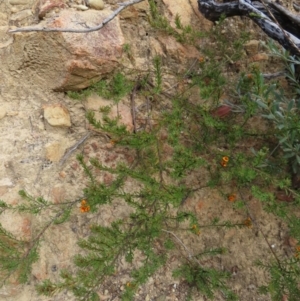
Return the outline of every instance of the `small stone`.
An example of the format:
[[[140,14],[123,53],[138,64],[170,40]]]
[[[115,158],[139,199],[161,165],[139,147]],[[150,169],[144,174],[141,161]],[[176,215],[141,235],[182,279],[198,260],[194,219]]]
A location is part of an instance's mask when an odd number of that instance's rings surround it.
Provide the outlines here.
[[[269,56],[265,53],[261,53],[257,54],[251,57],[251,61],[254,62],[261,61],[265,61],[269,59]]]
[[[89,146],[85,146],[83,150],[83,153],[87,155],[91,152],[91,147]]]
[[[77,170],[79,167],[79,166],[78,162],[73,162],[70,166],[73,170]]]
[[[103,0],[88,0],[87,3],[87,5],[91,8],[98,10],[103,10],[104,8],[104,4]]]
[[[9,186],[7,187],[13,186],[13,182],[8,178],[4,178],[0,179],[0,186]]]
[[[7,26],[0,26],[0,40],[1,40],[7,37],[7,32],[9,29],[9,27]]]
[[[4,187],[0,186],[0,196],[1,196],[8,192],[8,188],[4,186],[2,186]]]
[[[31,2],[31,0],[11,0],[8,2],[12,5],[21,5],[30,4]]]
[[[73,8],[77,8],[75,9],[83,11],[88,10],[88,7],[84,5],[82,5],[74,4],[70,6]]]
[[[59,173],[59,177],[63,179],[66,178],[66,172],[62,171]]]
[[[65,198],[66,194],[67,194],[65,189],[63,187],[55,186],[57,187],[53,187],[51,191],[51,196],[55,204],[61,203],[61,202],[65,200]]]
[[[7,26],[7,16],[8,18],[7,14],[5,14],[1,12],[0,13],[0,26]]]
[[[248,55],[251,56],[256,55],[258,53],[259,41],[257,40],[250,40],[249,42],[244,45],[245,50]]]
[[[157,301],[165,301],[167,297],[166,295],[161,295],[157,297],[156,300]]]
[[[24,237],[30,237],[31,235],[31,222],[29,218],[24,218],[22,222],[22,226],[21,227],[22,233]]]
[[[64,106],[60,104],[56,104],[52,105],[46,105],[43,107],[44,111],[44,117],[51,126],[62,126],[69,127],[71,126],[71,122],[70,115],[68,109]]]
[[[4,118],[6,116],[6,112],[7,113],[5,108],[4,107],[0,107],[0,120]]]
[[[65,152],[66,147],[65,146],[67,143],[66,139],[61,141],[52,143],[46,146],[46,158],[51,161],[53,162],[57,162],[61,159]]]
[[[97,152],[98,147],[99,149],[99,144],[97,142],[93,142],[92,141],[91,146],[95,152],[96,150]]]
[[[291,247],[296,247],[298,243],[298,242],[295,238],[291,237],[289,237],[288,240],[288,245]]]

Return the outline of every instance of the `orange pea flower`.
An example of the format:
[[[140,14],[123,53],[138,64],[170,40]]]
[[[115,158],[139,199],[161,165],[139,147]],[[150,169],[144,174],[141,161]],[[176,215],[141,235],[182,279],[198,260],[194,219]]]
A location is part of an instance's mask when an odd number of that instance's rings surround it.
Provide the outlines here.
[[[110,143],[113,147],[116,143],[116,140],[111,139],[110,142]]]
[[[222,157],[221,165],[222,167],[226,167],[229,161],[229,157],[227,156],[223,156],[225,157]]]
[[[247,74],[246,76],[248,80],[253,80],[253,76],[250,72],[250,74]]]
[[[295,247],[296,252],[295,253],[295,258],[300,258],[300,245],[299,245]]]
[[[81,202],[80,211],[83,213],[90,211],[90,207],[87,203],[87,201],[83,199]]]
[[[244,226],[247,226],[245,227],[251,228],[252,226],[252,222],[250,217],[247,218],[247,219],[243,221]]]
[[[197,225],[194,224],[191,228],[194,233],[199,236],[201,232],[200,231],[197,226]]]
[[[227,199],[229,200],[227,201],[234,202],[236,199],[236,194],[232,194],[228,195]]]

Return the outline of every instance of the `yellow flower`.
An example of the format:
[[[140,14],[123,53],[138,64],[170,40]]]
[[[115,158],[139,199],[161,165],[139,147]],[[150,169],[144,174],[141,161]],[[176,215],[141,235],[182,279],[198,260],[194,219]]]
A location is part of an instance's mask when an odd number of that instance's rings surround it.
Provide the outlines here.
[[[202,63],[206,60],[205,59],[204,57],[199,57],[199,59],[198,59],[200,63]]]
[[[299,258],[300,256],[300,245],[296,246],[295,249],[296,251],[294,256],[296,257],[294,258]]]

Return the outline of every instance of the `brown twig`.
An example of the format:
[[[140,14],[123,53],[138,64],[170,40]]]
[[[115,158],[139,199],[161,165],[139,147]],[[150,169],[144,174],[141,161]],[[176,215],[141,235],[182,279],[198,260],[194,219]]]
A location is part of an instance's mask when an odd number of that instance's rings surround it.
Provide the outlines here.
[[[102,28],[108,23],[112,20],[123,10],[129,6],[130,6],[146,0],[132,0],[119,4],[120,6],[100,24],[96,26],[81,29],[67,28],[53,28],[39,27],[39,25],[35,26],[23,27],[15,29],[9,30],[8,33],[27,32],[63,32],[82,33],[86,33],[96,31]]]
[[[289,42],[297,53],[300,55],[300,51],[296,44],[294,42],[287,33],[278,22],[277,20],[269,8],[264,1],[265,0],[260,0],[263,5],[272,18],[275,23],[280,29],[285,37]],[[282,12],[286,13],[288,11],[282,7],[283,6],[277,5],[273,5]],[[295,18],[293,18],[292,21],[295,21]],[[297,18],[296,18],[297,20],[299,19]],[[291,17],[290,15],[289,18]]]
[[[90,132],[88,132],[88,133],[84,135],[81,139],[72,146],[67,149],[64,155],[61,159],[59,163],[60,166],[62,166],[70,155],[87,139],[90,135]]]

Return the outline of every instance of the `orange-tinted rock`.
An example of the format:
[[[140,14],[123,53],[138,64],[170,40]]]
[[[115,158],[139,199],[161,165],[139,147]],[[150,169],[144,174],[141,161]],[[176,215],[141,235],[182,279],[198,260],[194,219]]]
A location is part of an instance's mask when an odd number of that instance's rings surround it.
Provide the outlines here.
[[[270,58],[269,57],[266,53],[261,53],[257,54],[251,57],[251,61],[254,62],[262,61],[266,61]]]
[[[22,70],[27,73],[31,80],[35,80],[37,84],[44,85],[48,88],[59,91],[78,90],[88,87],[94,82],[99,80],[114,71],[122,54],[122,47],[124,43],[124,37],[120,25],[118,16],[99,30],[87,33],[59,32],[52,33],[34,32],[20,34],[14,36],[15,39],[12,48],[11,57],[6,57],[12,69],[19,69],[22,65]],[[43,27],[48,28],[67,28],[76,30],[85,29],[88,27],[94,27],[102,23],[113,12],[109,9],[100,10],[75,11],[67,9],[62,9],[55,17],[44,20],[35,26],[39,28]],[[16,55],[19,59],[14,59]]]
[[[61,8],[66,8],[67,6],[64,0],[39,0],[38,4],[36,8],[38,16],[41,19],[45,17],[45,15],[54,9]]]

